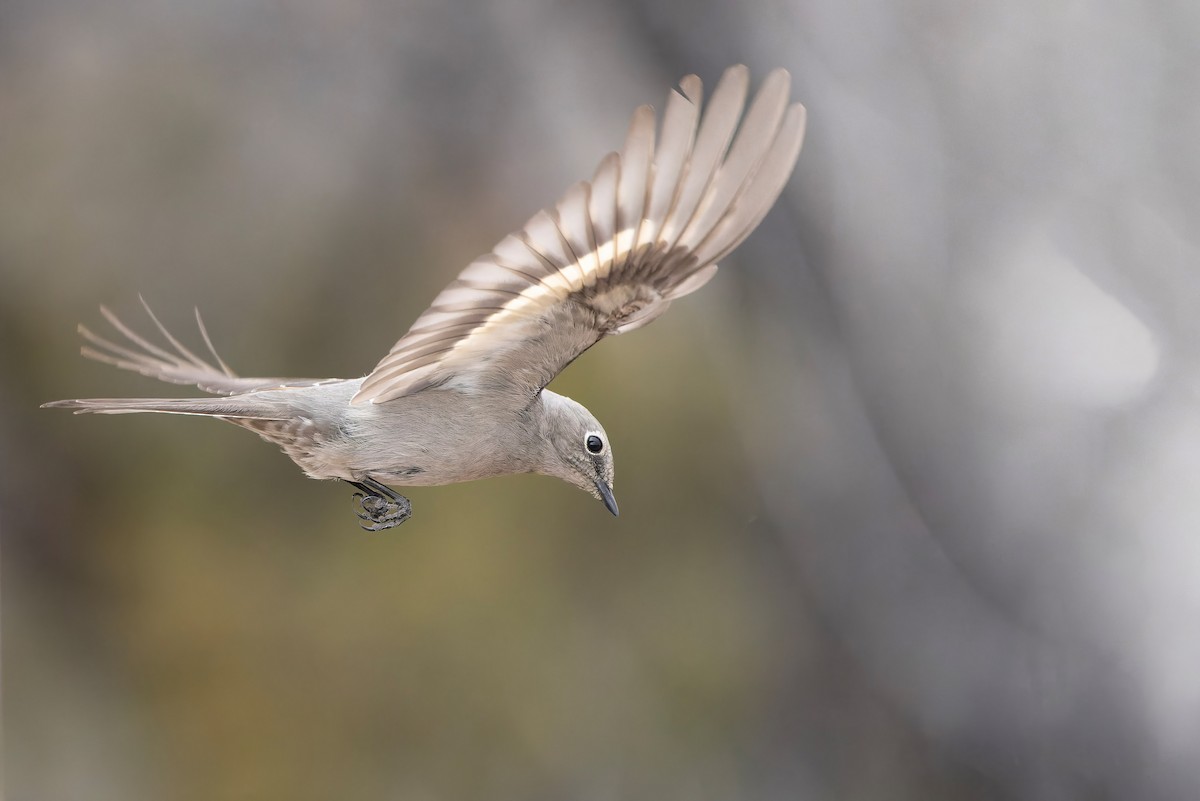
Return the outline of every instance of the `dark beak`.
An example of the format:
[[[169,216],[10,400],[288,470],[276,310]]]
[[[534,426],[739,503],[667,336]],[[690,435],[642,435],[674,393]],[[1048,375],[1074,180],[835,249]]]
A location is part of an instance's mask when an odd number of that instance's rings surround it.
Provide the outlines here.
[[[596,486],[607,509],[615,516],[619,515],[618,505],[612,492],[608,485],[602,480],[596,480]]]

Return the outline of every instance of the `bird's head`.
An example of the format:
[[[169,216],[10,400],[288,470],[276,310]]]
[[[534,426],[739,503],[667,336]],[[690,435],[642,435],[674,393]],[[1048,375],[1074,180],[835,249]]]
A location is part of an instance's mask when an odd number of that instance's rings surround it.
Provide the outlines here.
[[[544,413],[542,438],[544,449],[538,473],[557,477],[582,489],[601,501],[614,516],[618,514],[618,507],[612,491],[614,479],[614,462],[608,438],[602,426],[586,408],[569,398],[545,390],[541,393]]]

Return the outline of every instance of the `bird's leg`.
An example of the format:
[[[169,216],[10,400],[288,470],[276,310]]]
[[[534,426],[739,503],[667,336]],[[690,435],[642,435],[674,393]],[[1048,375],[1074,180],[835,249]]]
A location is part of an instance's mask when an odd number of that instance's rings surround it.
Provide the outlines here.
[[[352,495],[358,506],[355,514],[364,521],[362,528],[369,531],[380,531],[400,525],[411,516],[411,504],[409,500],[392,489],[370,478],[364,478],[361,482],[346,481],[361,491]]]

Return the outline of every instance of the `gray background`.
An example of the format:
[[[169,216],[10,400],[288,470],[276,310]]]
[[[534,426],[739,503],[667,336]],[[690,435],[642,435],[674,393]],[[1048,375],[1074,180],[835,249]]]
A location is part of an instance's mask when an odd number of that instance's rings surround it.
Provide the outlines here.
[[[0,7],[0,522],[2,532],[4,783],[11,799],[1190,799],[1200,794],[1200,419],[1197,415],[1198,239],[1200,8],[1195,3],[752,0],[748,2],[230,2],[16,0]],[[554,383],[598,414],[614,440],[620,519],[568,485],[531,476],[412,491],[415,519],[382,537],[356,530],[347,487],[309,482],[267,445],[212,420],[76,417],[35,408],[58,397],[184,393],[78,358],[75,323],[103,327],[95,306],[105,303],[144,331],[137,292],[192,343],[191,305],[200,305],[222,355],[243,375],[363,375],[448,279],[619,146],[630,111],[694,71],[711,86],[727,64],[789,68],[810,129],[796,174],[776,209],[709,286],[648,329],[603,343]]]

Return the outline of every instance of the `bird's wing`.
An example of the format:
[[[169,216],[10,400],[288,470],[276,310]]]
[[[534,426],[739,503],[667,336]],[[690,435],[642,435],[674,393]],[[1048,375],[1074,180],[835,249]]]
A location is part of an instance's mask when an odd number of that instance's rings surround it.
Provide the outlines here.
[[[154,344],[130,328],[104,306],[100,307],[101,313],[127,344],[119,344],[96,334],[81,324],[78,328],[80,335],[89,343],[80,350],[85,357],[170,383],[194,385],[209,394],[234,395],[256,390],[317,385],[334,379],[310,379],[267,377],[238,377],[215,351],[198,309],[195,313],[198,329],[215,363],[206,361],[187,348],[165,328],[144,299],[140,299],[146,312],[165,340],[166,348]]]
[[[749,70],[737,65],[725,71],[700,122],[701,81],[688,75],[669,96],[656,149],[654,109],[644,105],[635,112],[623,150],[603,158],[592,180],[572,186],[555,206],[538,213],[518,232],[502,240],[491,253],[468,266],[437,298],[364,380],[352,403],[382,403],[435,386],[468,392],[505,389],[533,395],[599,338],[640,328],[663,313],[671,301],[698,289],[715,274],[717,263],[752,232],[776,200],[791,173],[803,139],[806,112],[801,104],[788,105],[790,75],[780,68],[769,75],[743,117]]]

